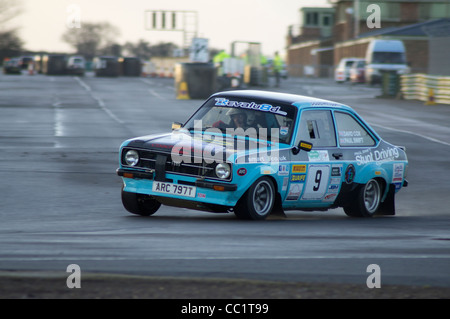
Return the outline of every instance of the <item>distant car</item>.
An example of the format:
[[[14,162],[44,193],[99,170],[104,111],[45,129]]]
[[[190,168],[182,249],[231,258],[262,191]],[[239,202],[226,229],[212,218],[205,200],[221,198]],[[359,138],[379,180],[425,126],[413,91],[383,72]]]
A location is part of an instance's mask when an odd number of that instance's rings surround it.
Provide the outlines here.
[[[34,57],[32,56],[21,56],[19,59],[19,63],[21,68],[25,70],[28,69],[29,65],[34,63]]]
[[[342,83],[350,80],[350,69],[354,62],[357,61],[363,60],[365,59],[355,58],[342,58],[335,71],[335,81],[338,83]]]
[[[85,72],[85,66],[86,62],[83,56],[72,56],[68,58],[67,63],[66,69],[68,74],[84,76]]]
[[[5,59],[3,62],[3,73],[6,74],[21,74],[21,70],[22,71],[20,58],[12,58],[10,59]]]
[[[365,60],[354,61],[350,69],[350,82],[355,83],[364,83],[365,81]]]
[[[118,175],[123,178],[122,202],[126,210],[134,214],[146,216],[154,214],[162,204],[172,206],[215,212],[232,212],[239,218],[257,220],[265,219],[272,213],[283,213],[287,210],[325,210],[341,206],[349,217],[370,217],[376,214],[395,215],[395,194],[407,184],[406,178],[408,163],[404,148],[393,145],[383,140],[352,108],[335,102],[297,95],[261,91],[243,90],[221,92],[212,95],[191,117],[184,125],[177,124],[171,133],[138,137],[125,141],[120,148]]]

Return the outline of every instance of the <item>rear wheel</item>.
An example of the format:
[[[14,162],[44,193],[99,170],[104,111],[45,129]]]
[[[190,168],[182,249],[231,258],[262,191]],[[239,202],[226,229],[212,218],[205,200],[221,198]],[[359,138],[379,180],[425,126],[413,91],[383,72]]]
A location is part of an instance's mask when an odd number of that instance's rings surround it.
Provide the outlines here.
[[[149,216],[153,214],[158,210],[161,205],[157,200],[148,195],[125,192],[122,188],[121,196],[123,205],[126,210],[133,214],[144,216]]]
[[[381,188],[379,183],[375,179],[371,179],[362,187],[358,190],[356,195],[356,199],[351,205],[344,207],[344,210],[347,215],[353,217],[372,217],[378,210],[380,206],[381,200]]]
[[[274,185],[270,178],[266,177],[262,177],[257,180],[243,196],[239,201],[234,210],[235,215],[239,218],[243,219],[262,220],[266,218],[271,212],[274,205],[275,199],[275,190]]]

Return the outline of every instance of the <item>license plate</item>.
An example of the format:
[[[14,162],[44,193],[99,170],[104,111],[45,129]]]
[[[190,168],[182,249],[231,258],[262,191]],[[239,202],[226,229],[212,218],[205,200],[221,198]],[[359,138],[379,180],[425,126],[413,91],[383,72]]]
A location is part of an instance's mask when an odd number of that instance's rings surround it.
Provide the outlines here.
[[[152,189],[154,192],[181,196],[190,197],[195,197],[196,191],[196,187],[193,186],[181,185],[170,183],[154,181],[153,184]]]

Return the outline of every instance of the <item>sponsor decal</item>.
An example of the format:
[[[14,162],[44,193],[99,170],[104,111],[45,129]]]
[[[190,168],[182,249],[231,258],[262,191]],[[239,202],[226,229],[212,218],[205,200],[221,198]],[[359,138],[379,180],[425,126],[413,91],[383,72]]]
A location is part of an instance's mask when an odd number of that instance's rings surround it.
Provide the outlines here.
[[[339,189],[339,185],[337,184],[330,184],[329,189],[328,187],[328,192],[331,193],[337,193]]]
[[[337,195],[337,193],[331,193],[333,194],[329,194],[325,195],[325,196],[322,201],[325,202],[332,202],[336,199]]]
[[[312,146],[312,144],[301,142],[300,143],[300,147],[306,149],[311,150]]]
[[[342,165],[333,165],[332,167],[331,176],[335,177],[336,176],[341,176],[342,174]]]
[[[355,177],[356,172],[355,167],[351,164],[349,164],[345,172],[345,180],[347,184],[348,184],[352,183]]]
[[[287,201],[294,201],[298,200],[303,189],[303,184],[301,183],[291,183],[290,186],[288,194],[286,198]]]
[[[246,175],[247,171],[246,168],[240,168],[237,170],[237,174],[240,176],[242,176]]]
[[[306,173],[306,165],[292,165],[292,172],[295,173]]]
[[[283,165],[279,165],[278,175],[281,176],[285,176],[289,175],[289,172],[288,165],[282,164]]]
[[[392,182],[394,183],[398,183],[403,181],[404,164],[402,163],[395,163],[397,164],[393,164],[393,175]]]
[[[308,152],[308,157],[310,162],[320,162],[329,161],[328,151],[324,150],[315,150],[317,151],[312,151]]]
[[[289,179],[288,177],[285,177],[283,178],[282,191],[286,191]]]
[[[215,105],[218,106],[234,107],[246,109],[252,109],[261,111],[266,112],[268,112],[284,116],[288,115],[285,111],[281,111],[279,106],[273,106],[269,104],[258,104],[254,102],[245,102],[231,101],[225,98],[215,98],[216,102]]]
[[[357,161],[357,165],[363,165],[371,162],[375,162],[392,161],[396,159],[400,156],[398,148],[393,147],[389,147],[385,149],[384,148],[376,150],[367,149],[360,151],[354,153],[356,161]]]
[[[302,183],[305,182],[306,176],[306,174],[292,174],[290,180],[290,182],[298,183]]]
[[[341,180],[340,178],[334,177],[332,179],[331,177],[330,184],[340,184]]]
[[[268,175],[277,173],[276,168],[274,168],[267,166],[262,166],[264,167],[260,167],[260,174],[264,175]]]

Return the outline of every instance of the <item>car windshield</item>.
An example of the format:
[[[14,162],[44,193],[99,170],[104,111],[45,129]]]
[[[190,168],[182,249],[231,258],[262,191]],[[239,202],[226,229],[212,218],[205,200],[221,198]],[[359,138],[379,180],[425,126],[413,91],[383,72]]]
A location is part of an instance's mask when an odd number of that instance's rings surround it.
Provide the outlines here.
[[[252,137],[269,141],[290,144],[295,124],[295,120],[297,108],[291,105],[280,103],[267,102],[254,99],[213,97],[204,104],[185,124],[183,128],[191,131],[207,131],[213,133],[222,133],[233,136],[245,136]]]
[[[373,57],[372,63],[387,64],[402,64],[406,63],[404,53],[400,52],[374,52]]]
[[[346,68],[349,68],[353,65],[354,61],[352,60],[350,60],[346,62],[345,65]]]

